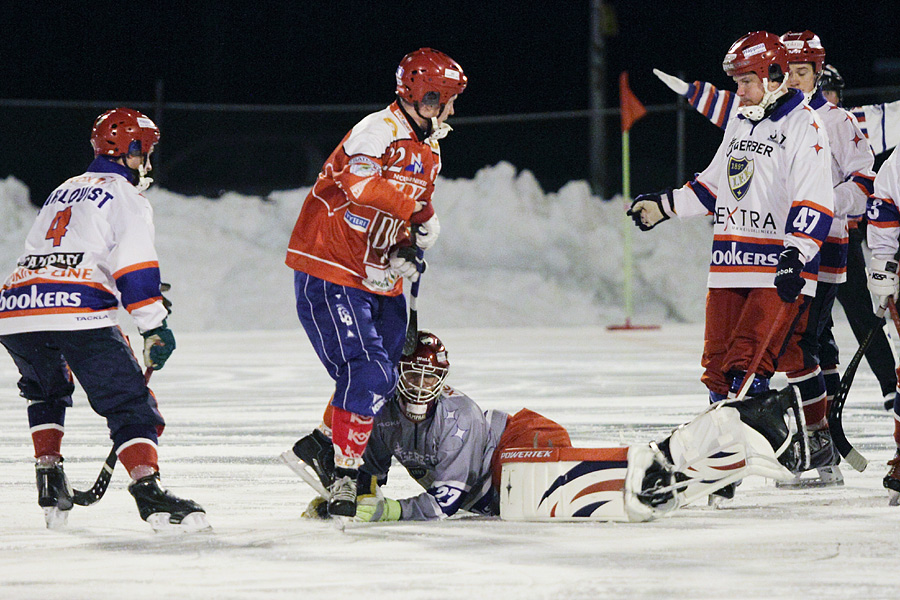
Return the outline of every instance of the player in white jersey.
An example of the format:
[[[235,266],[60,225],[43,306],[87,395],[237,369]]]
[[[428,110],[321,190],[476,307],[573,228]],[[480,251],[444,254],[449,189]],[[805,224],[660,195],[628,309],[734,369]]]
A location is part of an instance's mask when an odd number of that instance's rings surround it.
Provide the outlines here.
[[[714,234],[708,288],[702,380],[709,390],[711,401],[718,401],[737,391],[758,349],[762,352],[750,393],[766,390],[781,349],[794,327],[803,328],[819,271],[819,250],[831,227],[833,207],[829,143],[821,120],[805,101],[803,94],[786,86],[787,52],[779,38],[768,32],[752,32],[737,40],[727,53],[722,67],[737,85],[740,114],[727,122],[724,139],[710,165],[682,188],[637,197],[628,212],[642,230],[648,230],[674,215],[682,218],[705,215],[714,216]],[[771,340],[764,349],[758,348],[766,338]]]
[[[781,38],[788,51],[789,75],[787,85],[804,93],[810,105],[823,120],[831,149],[831,171],[834,196],[834,217],[826,242],[822,245],[819,278],[815,295],[810,305],[806,327],[795,332],[779,362],[778,370],[786,373],[789,382],[797,386],[803,401],[806,420],[811,436],[810,443],[812,450],[811,466],[817,469],[817,476],[805,481],[798,476],[795,485],[833,485],[843,483],[843,478],[837,465],[841,457],[833,445],[826,421],[828,400],[837,393],[840,382],[838,367],[838,349],[833,336],[831,315],[839,284],[845,283],[848,247],[848,220],[858,220],[864,214],[866,199],[872,190],[874,157],[854,118],[850,113],[827,101],[818,89],[818,80],[824,68],[825,51],[817,35],[810,31],[785,33]]]
[[[504,453],[541,455],[541,450],[555,449],[586,450],[573,448],[565,428],[526,408],[512,415],[496,410],[483,411],[471,398],[444,383],[450,369],[447,351],[440,339],[430,332],[419,331],[416,351],[401,358],[399,391],[376,417],[360,476],[356,521],[434,520],[449,517],[461,510],[484,515],[501,515],[501,460]],[[657,517],[748,474],[790,477],[788,469],[805,462],[807,455],[800,400],[791,387],[779,392],[770,392],[736,404],[719,403],[660,442],[608,450],[605,468],[627,470],[627,482],[614,476],[603,484],[585,485],[576,496],[585,497],[601,489],[612,496],[624,489],[627,520],[642,521]],[[416,496],[398,500],[385,497],[381,491],[395,458],[425,490]],[[564,476],[543,484],[552,488],[597,471],[584,461]],[[324,518],[329,515],[322,495],[312,501],[303,516]],[[573,514],[558,504],[548,518],[584,517],[595,504],[584,507]],[[552,490],[532,490],[539,498],[551,496]]]
[[[19,392],[28,402],[27,411],[35,453],[39,503],[45,510],[48,526],[64,525],[74,500],[63,469],[61,447],[66,409],[72,406],[73,374],[84,389],[92,408],[106,419],[117,456],[133,480],[128,489],[137,502],[140,516],[156,529],[194,529],[208,527],[203,509],[196,503],[173,496],[159,485],[157,442],[165,423],[126,337],[116,323],[116,311],[121,306],[128,310],[144,339],[144,361],[149,371],[162,368],[175,348],[175,338],[166,323],[167,311],[161,294],[151,206],[141,191],[149,184],[150,156],[159,138],[159,130],[150,118],[133,109],[117,108],[97,117],[91,135],[95,158],[86,172],[63,183],[46,199],[26,240],[24,252],[0,291],[0,340],[20,371]]]
[[[822,248],[822,258],[826,279],[829,273],[846,273],[846,281],[839,285],[836,298],[843,307],[855,337],[861,343],[874,328],[875,335],[865,354],[868,363],[879,381],[886,408],[891,409],[896,401],[900,401],[895,360],[888,340],[883,330],[875,328],[879,321],[875,316],[870,295],[866,286],[865,261],[862,242],[865,238],[865,220],[849,216],[847,240],[831,235]],[[691,106],[719,127],[724,128],[729,119],[737,116],[739,106],[732,92],[718,89],[708,82],[696,81],[691,84],[655,69],[654,73],[671,89],[685,97]],[[859,128],[877,154],[885,148],[891,148],[900,138],[900,102],[896,102],[896,111],[886,104],[883,111],[880,104],[855,108],[850,111],[858,120]],[[836,189],[836,194],[855,193],[851,182],[867,194],[871,194],[871,174],[864,171],[854,173],[846,169],[856,162],[861,162],[862,146],[848,121],[839,121],[839,139],[844,139],[844,134],[850,135],[853,145],[838,146],[833,165],[834,185],[844,187],[843,191]],[[835,68],[829,64],[817,69],[813,61],[813,69],[819,72],[818,86],[827,101],[841,107],[841,93],[845,86],[843,79]],[[834,394],[839,384],[837,372],[827,372],[825,382],[829,397]],[[869,122],[880,121],[878,127],[870,127],[872,137],[866,132],[866,114]],[[830,123],[823,117],[827,128],[834,128],[834,122]],[[831,108],[823,105],[818,108],[820,113]],[[794,36],[812,35],[811,31]],[[833,114],[832,121],[838,121]]]
[[[892,296],[896,299],[898,295],[898,268],[897,253],[900,246],[900,207],[900,151],[895,149],[879,170],[874,183],[874,192],[868,201],[867,217],[869,221],[867,237],[872,256],[870,263],[869,280],[869,288],[882,306],[887,297]],[[895,402],[893,407],[894,423],[894,440],[898,449],[896,455],[889,463],[891,467],[883,482],[885,487],[889,490],[892,505],[900,505],[900,402]]]

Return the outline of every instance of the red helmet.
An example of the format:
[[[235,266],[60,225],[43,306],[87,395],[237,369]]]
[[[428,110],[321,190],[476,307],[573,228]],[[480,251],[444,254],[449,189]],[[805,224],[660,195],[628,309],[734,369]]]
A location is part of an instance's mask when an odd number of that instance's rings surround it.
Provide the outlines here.
[[[428,48],[422,48],[404,56],[396,70],[396,92],[399,97],[413,104],[419,103],[444,105],[455,95],[462,93],[467,84],[467,78],[459,64],[444,53]]]
[[[809,30],[801,32],[789,32],[782,35],[780,39],[785,46],[787,51],[787,59],[789,63],[814,63],[816,73],[821,72],[824,64],[825,56],[825,51],[818,36]]]
[[[729,77],[751,73],[757,74],[760,79],[776,80],[780,81],[788,70],[787,51],[784,45],[776,35],[763,31],[747,33],[731,45],[725,57],[723,63],[723,69]],[[775,70],[776,65],[781,72]]]
[[[159,130],[153,121],[138,111],[127,108],[117,108],[101,114],[95,121],[92,129],[91,140],[95,156],[111,156],[116,157],[131,154],[137,154],[148,155],[160,138]]]
[[[429,415],[431,408],[442,393],[444,381],[449,371],[449,365],[446,348],[439,338],[430,332],[420,330],[417,334],[417,343],[413,353],[400,357],[399,368],[398,399],[406,417],[413,421],[422,421]]]

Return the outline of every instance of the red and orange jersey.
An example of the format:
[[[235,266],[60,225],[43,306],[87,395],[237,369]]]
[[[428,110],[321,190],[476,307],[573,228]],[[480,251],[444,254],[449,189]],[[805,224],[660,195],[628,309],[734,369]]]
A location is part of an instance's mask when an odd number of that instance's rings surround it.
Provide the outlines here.
[[[430,202],[436,178],[441,167],[438,141],[431,139],[421,140],[396,102],[386,108],[364,118],[344,138],[326,162],[304,203],[292,233],[285,262],[291,268],[337,284],[346,285],[384,295],[399,295],[402,291],[402,282],[389,268],[389,254],[392,248],[409,238],[409,220],[416,207],[416,201]]]

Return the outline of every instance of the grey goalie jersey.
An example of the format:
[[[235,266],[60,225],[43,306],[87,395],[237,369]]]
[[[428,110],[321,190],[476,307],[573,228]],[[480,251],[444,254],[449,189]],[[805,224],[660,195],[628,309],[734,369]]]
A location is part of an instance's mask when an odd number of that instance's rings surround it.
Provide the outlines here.
[[[399,500],[402,510],[402,520],[429,520],[447,517],[461,509],[488,515],[498,514],[498,497],[491,484],[491,460],[507,422],[508,414],[500,411],[483,411],[468,396],[446,386],[432,416],[416,424],[405,417],[397,401],[392,399],[375,418],[373,430],[364,454],[363,472],[385,482],[394,456],[426,491],[416,496]]]

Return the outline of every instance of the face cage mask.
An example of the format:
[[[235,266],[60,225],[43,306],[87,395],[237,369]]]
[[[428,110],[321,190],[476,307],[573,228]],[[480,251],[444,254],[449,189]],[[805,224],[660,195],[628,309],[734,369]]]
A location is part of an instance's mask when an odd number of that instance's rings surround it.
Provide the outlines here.
[[[445,368],[409,363],[401,363],[401,371],[398,386],[398,399],[406,417],[415,422],[425,420],[430,407],[443,391],[443,383],[449,371]],[[423,385],[425,377],[435,378],[434,382],[428,385]]]

